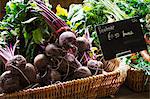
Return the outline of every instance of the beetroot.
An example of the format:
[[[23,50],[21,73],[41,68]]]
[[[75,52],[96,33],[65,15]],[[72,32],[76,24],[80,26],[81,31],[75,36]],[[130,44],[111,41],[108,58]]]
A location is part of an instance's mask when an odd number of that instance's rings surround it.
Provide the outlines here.
[[[0,87],[0,94],[2,94],[3,93],[3,89]],[[1,82],[0,82],[1,83]],[[0,85],[1,86],[1,85]]]
[[[62,46],[67,49],[70,48],[72,48],[76,43],[76,36],[73,32],[67,31],[68,32],[63,32],[59,37],[59,45]]]
[[[95,76],[98,72],[98,74],[102,73],[103,65],[104,64],[100,61],[94,60],[89,60],[87,64],[88,68],[91,70],[92,74],[95,74]]]
[[[36,72],[35,68],[31,63],[27,63],[25,67],[25,68],[22,73],[21,72],[19,76],[20,78],[20,82],[23,87],[25,87],[29,85],[30,84],[37,83]]]
[[[14,57],[5,64],[5,69],[7,70],[11,70],[12,72],[13,73],[18,74],[18,72],[14,67],[14,66],[21,70],[22,72],[25,68],[26,63],[26,59],[21,55],[15,55]]]
[[[25,68],[24,73],[28,79],[29,79],[30,83],[36,83],[37,81],[36,76],[36,72],[35,68],[31,63],[27,63]]]
[[[89,40],[84,37],[77,37],[76,40],[79,53],[80,52],[82,52],[90,50],[90,44]]]
[[[18,42],[19,42],[18,40],[12,48],[12,46],[8,47],[6,44],[5,48],[0,48],[0,57],[1,57],[3,62],[5,65],[5,69],[7,70],[11,70],[11,71],[14,75],[16,73],[17,75],[18,71],[17,72],[18,68],[20,70],[24,70],[26,63],[26,59],[21,55],[15,55],[14,52],[15,54],[15,49]]]
[[[3,92],[8,93],[9,93],[20,90],[21,88],[22,90],[22,86],[20,84],[19,77],[12,74],[11,71],[5,71],[0,77],[0,87],[2,88]]]
[[[54,57],[64,56],[65,52],[55,44],[48,44],[45,49],[45,52],[47,56]]]
[[[51,70],[51,75],[50,73],[52,83],[57,81],[61,81],[61,76],[59,72],[55,70]]]
[[[16,45],[19,42],[16,42],[16,43],[13,48],[11,45],[10,47],[6,46],[5,48],[0,48],[0,56],[2,59],[2,60],[5,65],[5,69],[8,70],[1,75],[1,87],[3,90],[3,92],[12,92],[17,91],[24,88],[30,84],[36,81],[35,77],[36,73],[36,72],[33,66],[32,66],[28,64],[27,63],[25,58],[21,55],[16,55],[14,54]]]
[[[67,53],[67,54],[62,60],[59,65],[58,71],[63,74],[66,74],[69,70],[69,73],[73,73],[75,69],[76,69],[82,66],[82,64],[77,60],[73,54]]]
[[[75,69],[82,66],[82,64],[77,60],[73,54],[67,53],[67,54],[64,58],[69,62],[70,66],[71,67]]]
[[[88,67],[83,66],[78,68],[74,71],[74,77],[75,79],[88,77],[92,75],[91,71],[88,69]]]
[[[34,59],[34,64],[36,68],[37,66],[38,71],[41,72],[45,72],[46,69],[48,64],[49,64],[49,61],[47,57],[43,54],[38,54]]]
[[[61,76],[59,72],[55,70],[49,69],[47,69],[44,74],[40,74],[40,72],[37,76],[38,80],[39,80],[41,85],[43,86],[51,84],[57,81],[60,81],[61,80]]]

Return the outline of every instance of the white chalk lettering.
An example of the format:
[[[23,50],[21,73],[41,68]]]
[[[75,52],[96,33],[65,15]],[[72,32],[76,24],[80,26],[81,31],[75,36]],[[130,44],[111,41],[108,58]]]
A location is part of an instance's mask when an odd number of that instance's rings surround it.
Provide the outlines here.
[[[122,31],[123,35],[123,37],[130,36],[134,34],[133,31],[126,32]]]
[[[120,37],[120,34],[118,33],[113,33],[109,32],[108,35],[108,40],[110,40],[115,39]]]
[[[115,26],[110,26],[108,27],[104,27],[103,30],[100,26],[99,28],[99,32],[102,33],[114,30]]]

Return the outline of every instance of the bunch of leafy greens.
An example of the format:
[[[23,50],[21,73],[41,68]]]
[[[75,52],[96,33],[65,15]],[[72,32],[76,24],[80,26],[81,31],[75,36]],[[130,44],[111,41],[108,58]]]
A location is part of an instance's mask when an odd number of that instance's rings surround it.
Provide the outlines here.
[[[43,19],[37,10],[37,8],[35,4],[26,0],[10,0],[6,5],[6,14],[0,22],[0,45],[2,46],[5,44],[13,44],[18,40],[20,41],[18,46],[17,49],[17,54],[21,54],[21,55],[25,56],[28,62],[32,62],[36,54],[43,50],[40,44],[43,44],[50,36],[51,30],[50,28]]]
[[[136,58],[136,59],[133,63],[132,59],[133,61],[133,57],[131,57],[127,57],[126,65],[127,64],[128,64],[133,68],[140,70],[142,70],[146,73],[144,74],[150,76],[150,62],[144,60],[142,56],[138,53],[136,53],[136,57],[135,55],[134,58]],[[150,46],[148,49],[148,50],[150,54]]]
[[[143,26],[143,32],[145,33],[149,32],[147,28],[145,27],[146,25],[146,18],[144,18],[148,15],[146,14],[150,14],[150,0],[115,0],[116,3],[121,10],[125,11],[126,14],[128,14],[128,16],[132,17],[136,16],[140,18]]]
[[[125,11],[125,13],[132,17],[135,16],[144,17],[148,14],[146,13],[150,13],[150,1],[148,0],[115,0],[116,4],[120,7],[120,9]]]

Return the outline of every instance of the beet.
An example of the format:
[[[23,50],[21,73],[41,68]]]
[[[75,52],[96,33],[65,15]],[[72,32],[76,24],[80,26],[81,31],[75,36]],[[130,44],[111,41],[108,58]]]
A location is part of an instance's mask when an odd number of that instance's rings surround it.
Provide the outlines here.
[[[75,46],[76,42],[76,36],[73,32],[67,31],[68,32],[63,32],[59,37],[59,45],[62,46],[67,49],[73,47],[74,44]]]
[[[55,70],[51,70],[51,75],[50,73],[52,83],[53,83],[57,81],[61,81],[61,76],[59,72]]]
[[[30,83],[31,84],[37,83],[36,72],[35,68],[31,63],[27,63],[24,71],[21,73],[24,73],[19,75],[21,80],[20,81],[20,82],[23,87],[27,87]]]
[[[88,68],[91,70],[92,74],[96,74],[94,75],[98,74],[96,73],[101,74],[102,73],[103,65],[104,64],[100,61],[94,60],[89,60],[87,64]]]
[[[46,69],[48,64],[49,64],[49,61],[47,57],[43,54],[38,54],[34,59],[34,64],[36,68],[37,66],[38,71],[41,72],[45,72]]]
[[[65,54],[65,52],[55,44],[48,44],[45,49],[45,52],[47,56],[54,57],[64,56]]]
[[[2,94],[3,93],[3,89],[0,87],[0,94]],[[1,86],[1,85],[0,85]]]
[[[5,71],[0,77],[0,86],[2,89],[4,93],[9,93],[17,91],[23,88],[22,87],[20,84],[20,81],[18,76],[12,74],[11,71]]]
[[[40,72],[37,76],[37,77],[40,82],[40,83],[42,86],[49,85],[57,81],[60,81],[61,80],[61,76],[59,72],[55,70],[49,69],[47,69],[44,74],[40,74]]]
[[[90,44],[89,40],[84,37],[77,37],[76,40],[79,53],[80,52],[82,52],[90,50]]]
[[[82,64],[77,60],[73,54],[67,53],[68,54],[64,57],[59,65],[58,71],[63,75],[63,74],[67,74],[68,72],[69,71],[69,75],[73,73],[75,69],[76,69],[82,66]],[[69,69],[69,70],[68,70],[68,69]]]
[[[88,69],[88,67],[83,66],[78,68],[74,71],[74,78],[76,79],[88,77],[92,75],[91,71]]]
[[[58,68],[59,66],[58,70],[62,75],[67,73],[68,67],[69,69],[69,64],[66,59],[63,58],[58,64]]]
[[[27,78],[29,79],[30,83],[36,83],[37,81],[36,76],[36,72],[35,68],[31,63],[27,63],[25,68],[24,72]]]
[[[64,58],[69,62],[70,66],[71,67],[75,69],[82,66],[82,64],[77,60],[73,54],[67,53],[67,54]]]
[[[18,68],[22,71],[25,69],[26,61],[26,59],[21,55],[15,55],[14,57],[5,64],[5,68],[8,72],[9,70],[12,71],[13,74],[18,74],[18,72],[14,67],[14,66]]]

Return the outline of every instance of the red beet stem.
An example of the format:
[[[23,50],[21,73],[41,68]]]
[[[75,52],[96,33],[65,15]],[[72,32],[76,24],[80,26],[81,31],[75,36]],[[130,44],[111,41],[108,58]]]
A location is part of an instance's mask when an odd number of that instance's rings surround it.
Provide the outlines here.
[[[50,24],[51,26],[53,26],[55,30],[58,30],[60,28],[68,25],[65,22],[58,18],[53,12],[47,8],[47,6],[41,1],[34,0],[37,3],[37,6],[39,6],[43,10],[43,13],[46,13],[47,16],[48,16],[49,19],[51,20],[51,23]],[[51,24],[51,23],[53,23]],[[55,26],[55,27],[54,27]],[[57,28],[56,28],[57,27]]]
[[[9,48],[6,44],[5,48],[0,48],[0,54],[1,60],[2,60],[4,64],[7,64],[5,63],[14,57],[15,49],[17,45],[19,42],[19,40],[17,40],[13,47],[12,47],[11,43]]]
[[[51,23],[51,19],[50,21],[49,19],[45,13],[41,13],[44,18],[49,26],[52,26],[52,29],[56,30],[57,28],[58,27],[54,26],[52,22]]]

